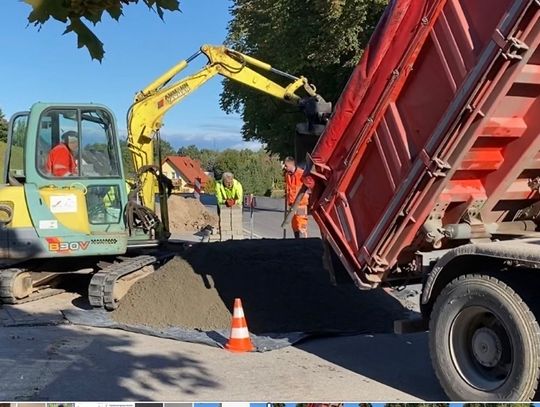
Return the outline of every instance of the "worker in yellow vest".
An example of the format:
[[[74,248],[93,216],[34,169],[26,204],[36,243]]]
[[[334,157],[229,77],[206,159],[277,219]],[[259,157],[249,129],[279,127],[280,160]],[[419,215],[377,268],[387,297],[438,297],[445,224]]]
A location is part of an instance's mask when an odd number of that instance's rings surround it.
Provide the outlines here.
[[[234,178],[233,174],[229,172],[225,172],[223,175],[221,181],[216,182],[216,195],[218,206],[224,205],[228,207],[232,207],[236,205],[243,206],[243,188],[240,182]]]
[[[233,173],[227,172],[223,174],[221,181],[216,182],[216,195],[218,207],[220,240],[237,239],[243,239],[243,221],[242,217],[243,201],[243,188],[240,182],[234,178]]]

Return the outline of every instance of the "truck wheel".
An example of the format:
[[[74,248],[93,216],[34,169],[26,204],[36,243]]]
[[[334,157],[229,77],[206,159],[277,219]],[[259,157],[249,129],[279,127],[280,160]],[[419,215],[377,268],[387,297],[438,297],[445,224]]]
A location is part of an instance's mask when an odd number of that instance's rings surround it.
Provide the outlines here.
[[[435,372],[444,390],[451,400],[476,400],[480,401],[499,400],[515,401],[520,400],[532,400],[538,385],[540,370],[540,327],[533,313],[514,290],[499,279],[485,275],[464,275],[454,280],[446,286],[436,300],[430,319],[430,354]]]

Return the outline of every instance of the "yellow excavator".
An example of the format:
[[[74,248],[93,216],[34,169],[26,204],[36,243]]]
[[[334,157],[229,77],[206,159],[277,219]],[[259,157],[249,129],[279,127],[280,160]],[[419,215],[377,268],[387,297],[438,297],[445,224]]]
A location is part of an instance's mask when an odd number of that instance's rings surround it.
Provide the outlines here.
[[[331,104],[318,95],[315,87],[303,76],[297,77],[274,68],[266,63],[223,46],[203,45],[198,52],[174,66],[137,94],[127,116],[128,138],[128,146],[130,150],[141,181],[138,187],[141,202],[148,208],[153,209],[155,192],[154,176],[158,174],[158,168],[151,163],[154,152],[154,141],[160,141],[159,131],[163,125],[162,121],[166,112],[190,94],[215,76],[219,75],[298,107],[306,116],[307,122],[297,124],[296,135],[316,137],[321,134],[331,112]],[[200,55],[206,55],[208,63],[196,73],[178,81],[172,82],[175,77]],[[284,78],[291,82],[286,86],[282,86],[256,70]],[[167,180],[161,177],[162,182],[157,184],[163,186],[160,195],[161,202],[166,203],[164,191],[167,185]],[[161,213],[162,223],[168,218],[165,204]],[[297,94],[300,89],[304,89],[304,97]]]
[[[180,62],[138,93],[127,115],[128,145],[138,177],[127,188],[115,118],[111,111],[103,105],[82,103],[35,103],[29,111],[17,113],[10,120],[0,197],[0,302],[15,304],[36,300],[62,292],[60,282],[75,274],[85,273],[92,274],[88,294],[91,305],[112,310],[134,282],[146,276],[175,254],[167,241],[170,236],[166,203],[172,183],[160,173],[159,133],[165,113],[184,98],[214,76],[220,75],[299,107],[307,115],[307,122],[299,125],[299,132],[319,135],[330,114],[331,107],[316,91],[306,78],[292,76],[256,59],[222,46],[205,45],[193,56]],[[60,176],[51,172],[51,152],[55,148],[65,155],[69,151],[76,169]],[[175,77],[194,59],[203,53],[208,59],[207,65],[192,75],[174,82]],[[271,74],[286,78],[290,83],[284,87],[264,75]],[[155,193],[159,192],[160,216],[155,213]],[[304,97],[296,94],[303,88]]]

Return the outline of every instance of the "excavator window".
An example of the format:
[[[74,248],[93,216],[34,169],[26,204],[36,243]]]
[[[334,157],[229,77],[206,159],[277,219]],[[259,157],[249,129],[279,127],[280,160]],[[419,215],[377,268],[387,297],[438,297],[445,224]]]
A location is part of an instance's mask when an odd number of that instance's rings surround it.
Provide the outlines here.
[[[68,134],[78,136],[78,112],[74,109],[69,109],[61,110],[54,109],[52,110],[47,110],[42,116],[39,123],[36,147],[37,157],[37,167],[40,172],[47,177],[70,176],[75,176],[77,172],[78,153],[73,147],[68,151],[67,149],[69,138],[62,140],[62,136],[67,137]],[[53,170],[57,163],[51,161],[52,156],[59,156],[62,160],[58,164],[58,168]],[[60,148],[64,146],[65,152]]]
[[[118,185],[91,185],[87,187],[86,201],[87,199],[88,214],[89,222],[94,225],[107,224],[116,224],[120,222],[122,218],[122,206],[120,192]]]
[[[25,180],[24,155],[24,151],[26,139],[26,135],[28,120],[28,114],[21,114],[14,118],[14,119],[10,125],[10,134],[11,138],[10,143],[10,147],[8,161],[8,176],[10,180],[15,180],[18,182],[23,183]]]
[[[81,175],[84,177],[116,177],[120,176],[120,172],[116,147],[116,143],[114,139],[113,124],[109,115],[102,111],[96,110],[84,110],[81,116],[81,129],[82,133],[81,144],[82,148],[81,155],[82,162],[81,167]]]
[[[39,123],[37,146],[37,169],[46,177],[73,177],[94,179],[108,178],[112,177],[117,178],[121,176],[118,150],[117,152],[113,120],[109,113],[99,107],[90,109],[48,109],[43,113]]]

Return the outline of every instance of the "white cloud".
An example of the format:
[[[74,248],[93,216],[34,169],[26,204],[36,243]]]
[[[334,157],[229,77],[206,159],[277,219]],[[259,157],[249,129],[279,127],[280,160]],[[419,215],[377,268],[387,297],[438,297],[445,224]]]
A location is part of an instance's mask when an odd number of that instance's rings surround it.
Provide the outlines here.
[[[222,142],[237,142],[242,140],[242,136],[238,133],[214,132],[203,132],[197,131],[189,132],[171,133],[162,131],[162,137],[174,145],[178,144],[181,145],[188,143],[195,144],[200,143],[217,141]]]
[[[237,143],[226,148],[241,150],[244,149],[248,149],[254,151],[258,151],[265,146],[261,143],[257,141],[244,141]]]
[[[241,134],[241,120],[232,117],[224,123],[218,122],[220,121],[203,123],[188,129],[168,129],[165,125],[161,130],[161,137],[176,148],[193,144],[201,148],[205,148],[221,150],[226,149],[248,149],[256,151],[264,146],[258,141],[244,141]],[[125,137],[126,132],[122,128],[121,135]]]

